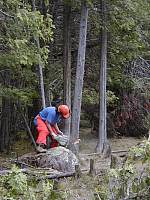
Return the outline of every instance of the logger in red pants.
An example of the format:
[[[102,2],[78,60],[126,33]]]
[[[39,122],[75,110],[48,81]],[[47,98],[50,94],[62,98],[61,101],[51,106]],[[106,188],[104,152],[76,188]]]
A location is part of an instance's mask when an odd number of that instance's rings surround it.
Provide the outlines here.
[[[59,105],[57,109],[57,107],[48,107],[44,108],[41,112],[40,110],[39,114],[35,117],[34,122],[34,123],[38,132],[38,137],[36,141],[37,145],[37,152],[39,153],[43,153],[47,151],[46,148],[46,139],[49,134],[52,140],[50,148],[57,147],[59,144],[59,139],[58,135],[63,135],[63,134],[60,130],[57,124],[61,119],[62,118],[66,119],[69,118],[70,114],[70,110],[68,106],[66,105]]]

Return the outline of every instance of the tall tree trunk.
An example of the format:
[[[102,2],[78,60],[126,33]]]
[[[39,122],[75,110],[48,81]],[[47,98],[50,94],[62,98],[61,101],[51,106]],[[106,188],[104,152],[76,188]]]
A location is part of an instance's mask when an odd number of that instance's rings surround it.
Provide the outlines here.
[[[40,87],[42,102],[42,107],[45,108],[46,107],[45,100],[45,92],[44,87],[43,72],[43,66],[40,53],[39,51],[39,65],[38,63],[39,71],[39,75]],[[34,37],[35,39],[38,50],[40,50],[40,45],[39,38],[38,37]]]
[[[87,28],[88,10],[86,3],[87,2],[83,2],[82,4],[81,13],[80,27],[79,46],[78,50],[77,67],[76,72],[75,89],[73,103],[72,117],[71,130],[71,134],[70,145],[74,153],[78,153],[79,144],[75,146],[74,143],[79,137],[79,133],[80,117],[81,108],[82,94],[83,85],[84,71],[85,60],[86,42]]]
[[[0,135],[0,151],[4,151],[4,150],[8,149],[10,143],[10,139],[11,125],[11,110],[10,99],[8,98],[4,98],[3,96],[2,101],[2,105],[1,120]]]
[[[2,96],[1,99],[1,104],[0,123],[0,151],[9,150],[11,141],[12,138],[12,141],[15,137],[15,133],[14,131],[16,127],[16,119],[14,119],[16,114],[16,111],[15,113],[13,103],[11,98],[9,97]],[[2,85],[7,88],[11,83],[12,81],[11,76],[12,78],[12,75],[10,71],[6,71],[2,74],[3,80],[1,82]]]
[[[71,6],[67,3],[64,0],[64,103],[68,105],[71,109],[71,39],[70,35],[71,17]],[[70,132],[71,118],[68,118],[64,123],[64,133],[69,136],[70,136]]]
[[[35,43],[39,51],[39,58],[38,56],[39,64],[38,63],[39,71],[39,75],[40,89],[42,101],[42,107],[44,108],[46,107],[45,100],[45,94],[44,87],[43,72],[43,65],[40,53],[40,44],[39,37],[34,36]],[[35,1],[36,0],[31,0],[32,6],[32,10],[34,11],[36,10]]]
[[[100,93],[99,91],[100,96],[100,100],[99,119],[99,140],[96,148],[96,152],[105,153],[107,147],[109,152],[109,146],[107,141],[107,137],[106,120],[107,111],[106,98],[106,89],[107,77],[106,79],[107,73],[107,31],[106,27],[107,19],[107,15],[106,2],[105,0],[101,0],[101,4],[102,8],[101,11],[102,19],[102,23],[101,42],[101,50],[100,69]]]

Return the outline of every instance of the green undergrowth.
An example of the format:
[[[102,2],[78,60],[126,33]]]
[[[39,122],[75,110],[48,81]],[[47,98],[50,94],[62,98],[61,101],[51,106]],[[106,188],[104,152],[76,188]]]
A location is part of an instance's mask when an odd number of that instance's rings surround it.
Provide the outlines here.
[[[49,180],[43,175],[43,179],[39,181],[39,180],[21,172],[21,170],[15,166],[12,167],[12,172],[4,176],[1,176],[0,183],[0,200],[65,200],[75,200],[79,199],[94,200],[113,200],[134,199],[149,200],[150,192],[150,142],[144,141],[138,146],[133,147],[130,149],[125,163],[121,166],[109,169],[106,170],[99,174],[93,175],[87,173],[83,173],[79,178],[75,177],[63,178],[55,180]]]
[[[106,175],[101,179],[99,179],[100,181],[96,188],[97,193],[99,196],[101,200],[109,200],[116,199],[114,200],[132,199],[136,199],[149,200],[150,194],[150,142],[148,141],[144,141],[138,146],[132,147],[129,151],[126,161],[121,167],[109,169]]]
[[[62,193],[55,191],[54,186],[54,180],[52,180],[44,179],[44,176],[42,180],[38,181],[36,178],[32,178],[31,180],[31,177],[21,172],[21,171],[18,167],[14,166],[13,165],[11,173],[8,174],[1,177],[0,182],[0,200],[47,200],[49,199],[54,200],[58,199],[62,200],[65,199]]]

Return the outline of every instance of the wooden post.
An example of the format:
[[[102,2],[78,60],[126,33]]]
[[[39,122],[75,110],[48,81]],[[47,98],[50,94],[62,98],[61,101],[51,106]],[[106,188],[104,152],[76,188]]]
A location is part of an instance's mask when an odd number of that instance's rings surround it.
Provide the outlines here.
[[[95,175],[95,164],[94,159],[90,159],[90,166],[89,175]]]
[[[81,178],[81,170],[79,165],[75,165],[75,177],[77,180],[80,176]]]
[[[150,128],[148,134],[149,135],[148,140],[150,143]]]

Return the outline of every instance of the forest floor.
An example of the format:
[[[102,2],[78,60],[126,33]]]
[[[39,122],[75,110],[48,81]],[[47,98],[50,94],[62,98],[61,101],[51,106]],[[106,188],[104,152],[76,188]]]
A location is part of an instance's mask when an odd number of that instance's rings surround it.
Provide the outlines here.
[[[95,183],[95,177],[90,176],[89,177],[88,172],[90,168],[89,159],[94,157],[85,156],[88,155],[86,154],[91,155],[95,152],[95,148],[98,141],[96,134],[92,133],[90,128],[81,128],[80,133],[80,140],[81,138],[80,146],[80,153],[79,155],[81,167],[82,170],[85,171],[85,176],[81,176],[81,178],[77,179],[72,179],[71,177],[66,179],[63,179],[59,182],[58,187],[63,193],[63,195],[66,194],[66,200],[88,200],[97,199],[94,197],[95,193],[94,185]],[[11,148],[10,152],[6,153],[0,154],[0,168],[2,168],[2,163],[8,158],[15,158],[18,154],[18,156],[34,151],[34,149],[31,143],[32,142],[27,142],[27,136],[23,139],[18,141],[16,145]],[[144,138],[122,137],[118,138],[110,138],[109,140],[111,147],[112,151],[128,151],[130,147],[134,146],[140,143],[144,140]],[[110,163],[110,159],[100,159],[98,163],[96,156],[94,159],[96,160],[97,164],[95,165],[96,170],[106,169],[109,165]]]
[[[94,152],[98,141],[97,137],[95,133],[91,133],[91,129],[89,128],[83,128],[81,129],[80,130],[80,140],[81,138],[80,147],[80,153],[84,153],[84,154],[88,153],[92,153]],[[131,147],[138,144],[139,143],[144,140],[144,137],[139,138],[131,137],[118,137],[114,138],[110,138],[109,140],[111,147],[112,151],[123,150],[127,150]]]
[[[80,140],[81,138],[80,147],[80,153],[79,155],[81,168],[85,173],[84,172],[85,175],[80,177],[79,179],[66,179],[59,183],[59,187],[61,188],[62,187],[64,192],[66,192],[67,196],[66,200],[93,200],[100,199],[97,195],[96,189],[97,187],[97,180],[98,174],[102,174],[100,173],[106,170],[110,167],[110,158],[99,158],[101,157],[95,155],[94,157],[93,153],[95,152],[95,148],[98,141],[96,134],[91,133],[91,129],[87,128],[84,128],[80,130]],[[145,139],[143,138],[123,137],[119,137],[121,138],[113,138],[109,139],[110,144],[113,152],[122,151],[128,151],[130,147],[132,147],[140,143]],[[90,161],[89,163],[90,158],[94,159],[95,161],[95,165],[96,175],[91,175],[88,173],[90,169]]]
[[[83,128],[81,129],[80,130],[80,140],[81,138],[80,147],[80,153],[79,155],[81,167],[82,170],[85,171],[85,176],[81,176],[80,178],[76,180],[72,179],[72,180],[67,179],[63,180],[60,184],[60,186],[63,185],[62,188],[67,188],[65,191],[68,196],[67,196],[66,200],[93,200],[100,199],[97,195],[96,189],[97,187],[97,176],[99,174],[103,171],[107,170],[110,166],[110,158],[100,158],[99,156],[95,156],[92,154],[96,151],[95,150],[98,140],[96,134],[91,133],[91,129],[87,128]],[[145,139],[143,138],[124,137],[120,137],[118,138],[110,138],[109,141],[111,146],[111,150],[114,152],[121,151],[127,151],[132,147],[140,143]],[[90,158],[94,159],[95,161],[95,167],[96,173],[97,175],[93,175],[93,176],[88,173],[90,169],[90,161],[89,163]]]
[[[101,172],[103,170],[107,170],[109,167],[110,169],[111,161],[111,157],[105,158],[99,156],[99,153],[98,155],[94,153],[95,151],[96,146],[98,142],[98,138],[96,134],[97,133],[91,133],[91,129],[84,129],[84,128],[80,130],[80,140],[81,138],[80,147],[80,151],[79,156],[81,168],[84,171],[89,171],[90,169],[90,159],[94,159],[95,161],[95,170],[97,174]],[[145,138],[143,137],[139,138],[131,137],[119,137],[117,138],[110,138],[108,139],[111,147],[111,151],[113,156],[117,157],[119,165],[120,164],[122,164],[122,160],[123,160],[125,155],[127,155],[129,149],[134,146],[141,143]]]
[[[28,153],[34,151],[34,147],[33,147],[32,143],[26,134],[20,138],[10,149],[8,152],[0,153],[0,161],[6,158],[13,158],[17,156],[20,156],[26,153]],[[91,129],[89,128],[81,128],[80,131],[80,154],[91,154],[95,152],[95,150],[98,140],[96,133],[91,133]],[[114,151],[120,151],[118,150],[128,151],[129,148],[136,145],[141,142],[146,138],[143,137],[139,138],[131,137],[121,137],[117,138],[110,138],[109,141],[111,146],[111,150]]]

